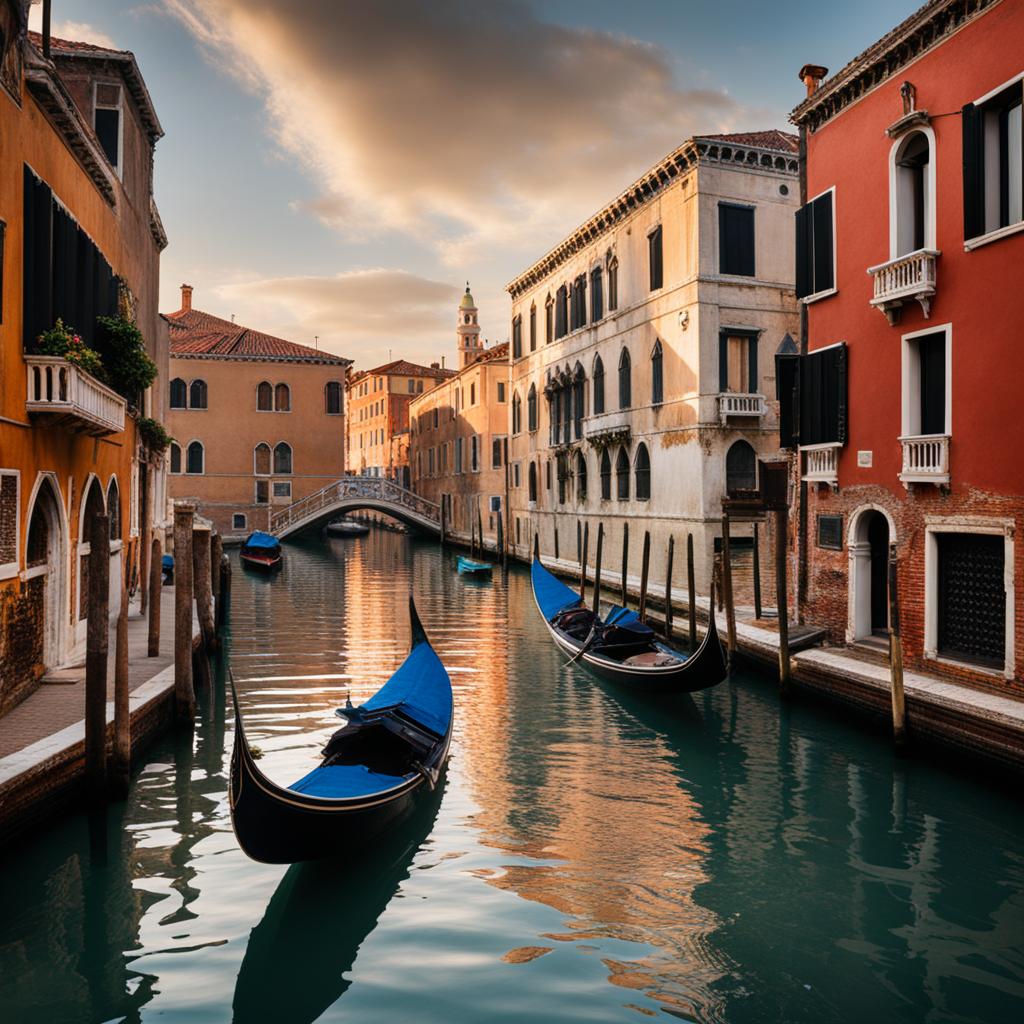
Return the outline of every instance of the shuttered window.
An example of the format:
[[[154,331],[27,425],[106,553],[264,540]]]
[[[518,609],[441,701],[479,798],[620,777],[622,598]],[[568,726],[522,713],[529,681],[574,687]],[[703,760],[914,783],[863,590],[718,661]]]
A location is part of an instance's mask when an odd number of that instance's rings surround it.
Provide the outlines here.
[[[833,231],[834,217],[833,194],[831,190],[796,211],[796,292],[798,299],[832,290],[835,286]]]
[[[724,203],[719,203],[719,235],[720,273],[741,276],[755,276],[755,254],[754,207]]]
[[[659,289],[663,286],[663,262],[662,239],[662,228],[659,226],[648,235],[649,257],[649,286],[651,291]]]
[[[516,316],[513,321],[512,326],[513,352],[513,358],[519,359],[522,355],[522,320],[520,316]]]
[[[844,342],[803,356],[776,355],[777,396],[780,403],[780,447],[790,447],[832,443],[845,443],[847,434],[847,350]]]

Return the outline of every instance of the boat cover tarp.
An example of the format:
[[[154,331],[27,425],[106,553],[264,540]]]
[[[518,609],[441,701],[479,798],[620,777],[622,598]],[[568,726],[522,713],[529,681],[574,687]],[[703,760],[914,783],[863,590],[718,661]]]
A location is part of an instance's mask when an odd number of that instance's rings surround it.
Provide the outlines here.
[[[491,563],[481,562],[460,556],[459,555],[458,560],[459,567],[472,571],[490,571],[494,568]]]
[[[362,705],[363,710],[398,707],[402,713],[439,736],[447,734],[452,715],[452,692],[444,667],[429,643],[421,642],[415,646],[399,669],[377,693]]]
[[[333,765],[317,768],[288,788],[294,791],[314,796],[334,798],[363,796],[393,788],[405,781],[404,777],[375,772],[362,765]]]
[[[614,624],[622,626],[626,626],[639,621],[639,616],[637,612],[617,605],[612,605],[605,620],[606,624]]]
[[[272,550],[279,548],[279,542],[277,538],[270,534],[260,531],[255,531],[249,535],[244,544],[243,547],[251,549],[263,549]]]
[[[580,596],[541,565],[536,559],[531,566],[531,574],[534,592],[538,606],[544,618],[549,621],[560,611],[580,603]]]

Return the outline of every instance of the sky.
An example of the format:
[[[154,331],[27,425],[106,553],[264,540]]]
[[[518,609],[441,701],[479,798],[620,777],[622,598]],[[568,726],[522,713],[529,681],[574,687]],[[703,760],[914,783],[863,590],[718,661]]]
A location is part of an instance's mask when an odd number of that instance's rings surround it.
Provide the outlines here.
[[[400,357],[426,363],[455,353],[455,306],[468,279],[480,310],[482,333],[492,344],[508,339],[510,303],[504,286],[663,156],[694,134],[790,127],[787,115],[804,94],[796,73],[804,62],[838,69],[918,7],[916,0],[776,0],[586,0],[360,0],[53,0],[53,33],[134,52],[166,134],[155,150],[155,196],[169,239],[161,264],[161,310],[177,310],[182,282],[193,284],[195,307],[280,336],[345,355],[363,369]]]

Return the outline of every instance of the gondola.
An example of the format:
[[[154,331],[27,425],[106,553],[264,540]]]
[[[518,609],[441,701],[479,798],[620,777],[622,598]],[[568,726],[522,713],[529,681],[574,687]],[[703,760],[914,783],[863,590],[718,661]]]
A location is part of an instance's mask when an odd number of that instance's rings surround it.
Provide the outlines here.
[[[613,605],[603,620],[584,605],[580,595],[554,576],[535,558],[532,565],[531,578],[536,605],[558,647],[605,679],[645,691],[695,692],[716,685],[727,676],[727,668],[715,621],[713,597],[708,629],[696,651],[689,655],[682,654],[657,639],[652,629],[640,620],[636,612]]]
[[[256,570],[266,572],[271,572],[281,567],[283,560],[280,544],[277,538],[270,534],[260,531],[255,531],[247,537],[240,551],[240,559],[243,565]]]
[[[362,536],[368,534],[370,530],[369,526],[363,523],[350,519],[344,518],[328,523],[325,529],[327,533],[333,536],[347,537]]]
[[[243,850],[254,860],[269,863],[287,863],[331,857],[352,859],[365,856],[388,831],[397,827],[413,813],[419,796],[436,787],[446,764],[452,734],[453,702],[450,678],[426,637],[410,596],[412,643],[409,655],[384,686],[362,706],[341,708],[336,713],[348,721],[327,743],[321,765],[286,789],[272,782],[258,769],[247,742],[232,679],[231,687],[235,713],[235,738],[231,764],[230,805],[235,834]]]
[[[491,576],[493,569],[493,565],[489,563],[477,561],[460,555],[457,558],[457,570],[460,575],[466,575],[478,577],[487,577]]]

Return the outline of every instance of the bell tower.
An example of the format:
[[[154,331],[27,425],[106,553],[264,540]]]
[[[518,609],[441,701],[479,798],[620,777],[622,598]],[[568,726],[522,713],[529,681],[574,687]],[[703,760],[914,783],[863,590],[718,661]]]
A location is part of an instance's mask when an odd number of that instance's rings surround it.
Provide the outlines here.
[[[464,368],[477,358],[483,351],[478,320],[478,311],[467,281],[466,289],[458,308],[457,331],[457,344],[459,352],[459,369]]]

